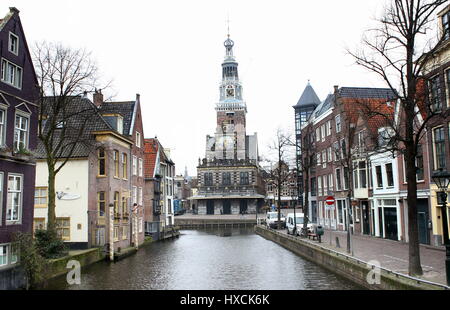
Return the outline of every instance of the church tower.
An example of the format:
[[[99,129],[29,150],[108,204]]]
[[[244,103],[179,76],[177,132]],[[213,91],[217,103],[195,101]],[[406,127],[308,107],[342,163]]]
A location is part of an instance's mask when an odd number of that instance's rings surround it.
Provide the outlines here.
[[[235,159],[239,160],[252,159],[256,159],[256,152],[250,152],[246,147],[246,120],[247,106],[243,99],[242,85],[239,79],[238,68],[238,64],[233,54],[234,43],[229,37],[224,41],[225,53],[225,57],[222,66],[222,77],[219,88],[219,100],[215,108],[217,115],[216,131],[214,137],[207,136],[207,148],[206,157],[208,160],[219,159]]]
[[[247,106],[243,99],[242,85],[239,78],[238,69],[238,64],[233,53],[234,44],[229,35],[224,43],[225,55],[222,65],[222,74],[219,86],[219,101],[215,104],[216,116],[216,129],[213,136],[206,135],[206,150],[204,159],[199,159],[199,164],[197,168],[198,186],[198,194],[190,198],[198,204],[198,214],[226,214],[255,213],[262,205],[264,201],[264,185],[261,177],[258,154],[257,134],[247,135],[246,130],[246,122]]]

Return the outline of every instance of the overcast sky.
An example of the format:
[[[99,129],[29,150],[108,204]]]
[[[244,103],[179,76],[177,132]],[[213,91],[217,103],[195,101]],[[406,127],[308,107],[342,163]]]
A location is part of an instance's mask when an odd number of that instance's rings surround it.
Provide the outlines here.
[[[294,131],[294,112],[293,108],[309,80],[322,101],[333,89],[333,85],[346,86],[385,87],[377,77],[354,64],[352,58],[344,52],[346,47],[356,47],[375,16],[383,7],[385,0],[262,1],[238,0],[217,1],[209,0],[120,1],[82,0],[71,1],[51,0],[1,0],[0,15],[6,15],[10,6],[18,7],[29,46],[43,40],[61,42],[74,48],[85,48],[91,51],[106,79],[113,79],[116,100],[132,100],[140,92],[144,124],[145,137],[158,137],[165,148],[169,148],[178,173],[183,173],[186,165],[190,175],[195,175],[198,158],[205,156],[205,135],[214,134],[216,121],[214,108],[219,96],[218,88],[221,76],[221,65],[225,52],[223,44],[227,33],[227,17],[229,14],[231,38],[235,43],[234,53],[239,63],[239,72],[243,85],[243,95],[248,107],[247,122],[247,133],[258,132],[260,155],[264,155],[279,126]]]

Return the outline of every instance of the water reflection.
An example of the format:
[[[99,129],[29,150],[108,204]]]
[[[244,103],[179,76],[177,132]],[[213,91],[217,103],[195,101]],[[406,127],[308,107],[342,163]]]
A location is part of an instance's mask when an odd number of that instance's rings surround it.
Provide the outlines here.
[[[358,287],[310,262],[303,259],[274,243],[254,234],[252,228],[228,228],[191,231],[182,231],[180,238],[175,240],[155,243],[143,248],[135,255],[113,264],[102,262],[83,269],[81,279],[81,285],[68,286],[63,278],[53,281],[47,288],[52,289],[174,289],[187,290],[210,289],[265,289],[269,290],[290,289],[357,289]]]

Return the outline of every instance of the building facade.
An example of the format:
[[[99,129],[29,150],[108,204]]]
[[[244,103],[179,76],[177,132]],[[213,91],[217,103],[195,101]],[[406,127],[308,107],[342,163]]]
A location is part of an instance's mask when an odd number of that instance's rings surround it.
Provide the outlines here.
[[[251,135],[246,135],[246,119],[247,107],[243,97],[243,92],[238,73],[238,64],[233,54],[234,42],[229,37],[224,43],[226,52],[224,61],[222,65],[222,80],[219,87],[219,101],[215,106],[217,118],[215,136],[206,136],[206,150],[204,159],[200,160],[197,168],[198,188],[197,196],[192,196],[199,214],[226,214],[255,213],[264,202],[264,187],[260,172],[258,153],[257,134]]]
[[[19,232],[28,233],[32,232],[34,190],[35,178],[35,163],[31,153],[36,149],[39,106],[37,105],[39,94],[37,86],[37,80],[18,10],[12,7],[7,15],[0,22],[0,64],[1,68],[0,85],[0,289],[11,289],[23,285],[23,278],[18,265],[18,254],[13,243],[13,234]]]
[[[427,127],[428,154],[430,154],[428,163],[430,168],[431,175],[441,169],[445,171],[450,171],[450,113],[447,112],[450,110],[450,5],[448,5],[437,14],[437,19],[439,31],[439,36],[443,38],[433,57],[424,66],[423,74],[427,82],[427,91],[432,109],[437,115],[430,120]],[[430,198],[431,210],[430,215],[432,223],[429,225],[432,231],[431,236],[431,244],[436,245],[442,245],[442,239],[442,200],[439,198],[437,185],[430,181]]]

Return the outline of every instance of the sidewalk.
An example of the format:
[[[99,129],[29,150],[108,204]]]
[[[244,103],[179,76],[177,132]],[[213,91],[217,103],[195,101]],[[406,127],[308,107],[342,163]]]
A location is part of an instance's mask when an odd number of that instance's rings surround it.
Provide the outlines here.
[[[408,274],[408,244],[391,240],[382,239],[369,236],[356,235],[352,235],[354,257],[367,262],[374,260],[379,261],[382,267],[399,273]],[[424,274],[418,278],[446,285],[445,270],[445,252],[444,248],[420,246],[420,253],[422,267]],[[324,236],[322,236],[322,241],[321,245],[339,252],[346,254],[347,242],[347,232],[326,230]],[[336,248],[336,238],[339,238],[340,248]],[[318,243],[316,240],[310,242]]]

